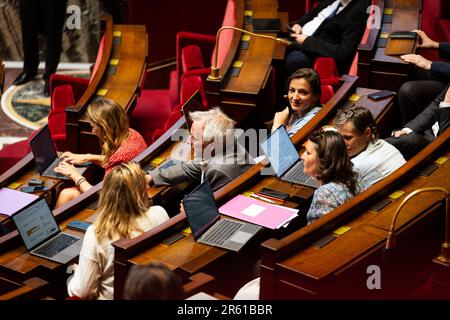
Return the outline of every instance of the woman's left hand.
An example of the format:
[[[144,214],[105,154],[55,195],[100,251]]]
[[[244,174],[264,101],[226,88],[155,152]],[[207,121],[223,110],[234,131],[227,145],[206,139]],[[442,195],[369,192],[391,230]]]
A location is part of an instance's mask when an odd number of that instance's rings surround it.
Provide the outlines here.
[[[74,166],[70,164],[65,161],[62,161],[58,166],[54,168],[54,171],[68,177],[74,181],[75,181],[81,177],[80,173],[78,171]]]

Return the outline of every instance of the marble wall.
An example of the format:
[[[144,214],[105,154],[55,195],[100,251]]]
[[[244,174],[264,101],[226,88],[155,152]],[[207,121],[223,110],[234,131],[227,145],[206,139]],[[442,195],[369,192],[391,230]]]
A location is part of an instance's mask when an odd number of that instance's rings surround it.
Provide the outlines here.
[[[99,19],[104,13],[104,11],[98,0],[69,0],[67,6],[75,5],[80,8],[80,29],[70,27],[71,15],[73,18],[73,12],[69,12],[66,16],[66,22],[63,34],[63,51],[61,57],[61,62],[72,62],[91,63],[95,61],[99,43],[99,32],[100,28]],[[21,38],[21,25],[19,13],[19,0],[0,0],[0,57],[5,61],[23,61]],[[39,39],[40,53],[41,61],[45,61],[45,37],[40,34]]]

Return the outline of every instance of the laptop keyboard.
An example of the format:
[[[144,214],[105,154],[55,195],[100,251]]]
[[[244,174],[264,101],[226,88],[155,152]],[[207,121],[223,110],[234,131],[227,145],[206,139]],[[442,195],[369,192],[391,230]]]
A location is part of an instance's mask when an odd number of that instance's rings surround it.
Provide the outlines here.
[[[317,182],[312,177],[308,175],[303,172],[304,165],[302,161],[300,161],[293,167],[284,175],[282,180],[295,183],[306,184],[314,187],[318,187],[319,186]]]
[[[69,178],[59,173],[56,173],[53,169],[60,164],[60,159],[56,158],[54,161],[42,174],[42,176],[57,178],[62,179],[69,179]]]
[[[58,236],[46,244],[35,250],[35,253],[51,258],[77,241],[78,241],[78,238],[69,235],[64,233],[60,233]]]
[[[215,224],[213,228],[212,228],[206,233],[202,239],[203,242],[214,244],[222,245],[226,241],[231,238],[232,235],[238,231],[243,224],[239,222],[235,221],[227,220],[221,220]]]

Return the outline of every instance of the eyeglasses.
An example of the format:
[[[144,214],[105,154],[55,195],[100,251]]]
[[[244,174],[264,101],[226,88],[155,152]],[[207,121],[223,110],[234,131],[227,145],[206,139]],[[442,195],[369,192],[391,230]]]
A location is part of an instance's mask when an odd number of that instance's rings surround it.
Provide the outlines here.
[[[352,109],[348,109],[346,110],[339,110],[338,113],[338,117],[342,116],[343,115],[347,120],[353,117],[354,113],[354,110]]]

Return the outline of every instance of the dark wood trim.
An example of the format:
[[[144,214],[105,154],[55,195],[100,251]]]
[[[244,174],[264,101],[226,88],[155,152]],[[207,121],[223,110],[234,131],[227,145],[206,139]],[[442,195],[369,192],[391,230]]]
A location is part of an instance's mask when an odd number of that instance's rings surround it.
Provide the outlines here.
[[[105,42],[101,59],[95,74],[87,89],[74,106],[68,106],[66,109],[66,128],[67,134],[66,143],[67,149],[77,153],[79,140],[79,132],[80,130],[78,121],[84,113],[88,103],[95,95],[102,80],[111,55],[113,42],[113,22],[111,16],[105,16],[101,18],[102,29],[103,27],[105,30]]]
[[[450,130],[446,130],[429,145],[404,165],[393,173],[370,188],[365,191],[326,215],[316,222],[306,226],[281,239],[270,239],[261,244],[261,269],[265,271],[261,273],[266,277],[261,280],[261,299],[267,299],[274,298],[272,296],[277,275],[277,263],[285,259],[298,253],[303,249],[311,245],[313,242],[326,234],[330,233],[347,221],[358,216],[367,210],[379,200],[383,197],[385,197],[407,180],[415,176],[420,169],[442,152],[448,150],[450,138]]]

